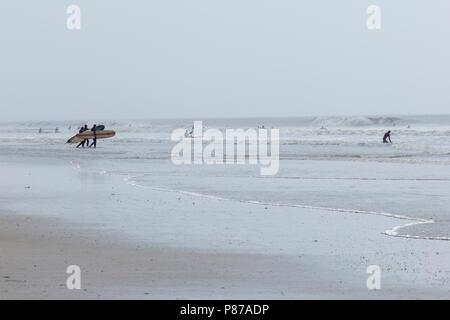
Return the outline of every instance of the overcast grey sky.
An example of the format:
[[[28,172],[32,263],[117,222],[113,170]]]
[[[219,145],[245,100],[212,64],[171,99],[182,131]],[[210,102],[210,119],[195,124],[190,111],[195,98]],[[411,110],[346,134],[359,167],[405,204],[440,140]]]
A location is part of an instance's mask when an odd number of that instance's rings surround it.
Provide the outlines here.
[[[376,0],[310,0],[71,0],[2,0],[0,4],[0,120],[42,120],[96,118],[176,118],[290,116],[316,115],[449,113],[450,107],[450,1],[446,0]],[[376,32],[366,29],[366,8],[372,3],[382,8],[382,28]],[[70,31],[66,27],[66,7],[75,3],[81,7],[81,30]]]

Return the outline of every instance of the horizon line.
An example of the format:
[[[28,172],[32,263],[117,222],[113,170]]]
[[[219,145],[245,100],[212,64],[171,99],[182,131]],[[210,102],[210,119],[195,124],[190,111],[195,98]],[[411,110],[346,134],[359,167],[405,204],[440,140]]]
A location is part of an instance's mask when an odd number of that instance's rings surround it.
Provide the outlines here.
[[[352,114],[340,115],[336,114],[322,115],[315,115],[293,116],[286,115],[280,116],[240,116],[218,117],[213,117],[209,116],[205,117],[182,117],[178,118],[172,117],[160,117],[154,118],[150,117],[148,118],[144,117],[128,118],[103,118],[102,122],[103,121],[112,121],[127,120],[131,121],[142,120],[186,120],[190,121],[195,120],[214,120],[237,119],[265,119],[308,118],[313,118],[330,117],[334,118],[339,117],[395,117],[408,116],[412,117],[417,116],[450,116],[450,113],[417,113],[413,114]],[[51,122],[66,121],[80,121],[82,122],[87,120],[75,119],[54,119],[48,120],[38,119],[16,120],[6,120],[0,119],[0,123],[17,122],[43,122],[47,121]]]

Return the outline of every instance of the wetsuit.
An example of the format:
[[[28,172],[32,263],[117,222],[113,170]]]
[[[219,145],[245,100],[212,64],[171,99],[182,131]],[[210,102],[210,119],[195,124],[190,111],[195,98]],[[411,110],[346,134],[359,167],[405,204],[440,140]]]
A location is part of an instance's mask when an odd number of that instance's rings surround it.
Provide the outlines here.
[[[96,148],[96,143],[97,139],[96,132],[97,128],[96,130],[96,126],[95,124],[91,130],[92,132],[93,130],[94,136],[92,144],[89,147],[95,146],[93,147]]]
[[[87,148],[89,145],[89,139],[87,139],[85,140],[86,146]],[[86,124],[84,127],[84,131],[88,131],[89,130]]]
[[[390,136],[390,132],[389,132],[385,133],[385,134],[383,138],[383,143],[392,143]]]
[[[80,147],[81,146],[84,148],[86,141],[87,140],[84,140],[82,141],[78,144],[76,148]],[[80,127],[79,133],[81,133],[87,130],[83,127],[81,129]]]

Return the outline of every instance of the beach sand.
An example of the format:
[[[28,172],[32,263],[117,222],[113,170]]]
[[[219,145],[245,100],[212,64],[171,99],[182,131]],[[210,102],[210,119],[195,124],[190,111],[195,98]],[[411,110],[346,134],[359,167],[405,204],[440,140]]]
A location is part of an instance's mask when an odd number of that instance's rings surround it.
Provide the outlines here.
[[[322,299],[450,299],[450,253],[448,241],[407,239],[387,236],[383,231],[408,222],[389,217],[259,205],[135,187],[125,183],[123,177],[84,172],[66,161],[21,158],[2,162],[1,172],[8,184],[2,183],[2,210],[0,214],[0,299]],[[77,264],[81,269],[81,290],[66,289],[66,267]],[[382,269],[380,290],[367,290],[368,265],[378,265]]]

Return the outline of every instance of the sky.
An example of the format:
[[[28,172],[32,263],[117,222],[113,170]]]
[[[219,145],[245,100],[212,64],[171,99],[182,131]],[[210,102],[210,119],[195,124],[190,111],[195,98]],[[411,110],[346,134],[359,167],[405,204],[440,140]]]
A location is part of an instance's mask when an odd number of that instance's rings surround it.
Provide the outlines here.
[[[331,115],[434,114],[450,113],[449,77],[450,73],[450,2],[446,0],[421,1],[415,0],[320,0],[310,1],[288,0],[99,0],[5,0],[0,2],[0,121],[53,120],[93,118],[102,119],[247,117],[282,117]],[[70,30],[66,28],[67,8],[72,3],[81,8],[81,30]],[[367,30],[367,7],[373,3],[381,8],[381,30]]]

